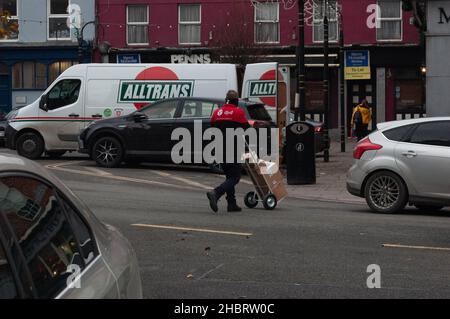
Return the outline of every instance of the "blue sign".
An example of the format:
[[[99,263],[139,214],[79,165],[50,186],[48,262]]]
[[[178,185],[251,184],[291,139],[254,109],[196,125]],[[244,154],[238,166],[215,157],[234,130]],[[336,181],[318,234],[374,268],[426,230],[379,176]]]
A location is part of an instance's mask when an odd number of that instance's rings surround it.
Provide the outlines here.
[[[129,63],[127,64],[134,63],[141,63],[140,54],[118,54],[117,57],[117,63]]]
[[[347,51],[345,52],[346,60],[346,67],[368,67],[370,66],[369,55],[369,51]]]
[[[369,51],[365,50],[359,51],[345,51],[345,80],[366,80],[371,78],[370,57]]]

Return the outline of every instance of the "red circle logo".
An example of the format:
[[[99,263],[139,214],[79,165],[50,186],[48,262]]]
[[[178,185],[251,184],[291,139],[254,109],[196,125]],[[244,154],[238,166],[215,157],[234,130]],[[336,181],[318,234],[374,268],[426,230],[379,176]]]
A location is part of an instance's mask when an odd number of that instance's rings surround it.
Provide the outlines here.
[[[265,81],[276,81],[276,72],[275,70],[272,70],[268,71],[261,76],[260,80]],[[275,107],[276,105],[276,96],[267,97],[260,97],[260,100],[265,104],[269,106]]]
[[[163,67],[153,67],[146,69],[141,72],[137,75],[135,79],[138,80],[179,80],[178,76],[171,70]],[[134,103],[136,109],[139,109],[148,104],[149,103]]]

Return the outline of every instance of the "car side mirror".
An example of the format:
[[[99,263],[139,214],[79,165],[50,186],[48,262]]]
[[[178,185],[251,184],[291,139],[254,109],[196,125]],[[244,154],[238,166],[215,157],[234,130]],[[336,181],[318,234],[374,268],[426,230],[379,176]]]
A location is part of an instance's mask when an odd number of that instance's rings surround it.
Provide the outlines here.
[[[139,112],[135,112],[134,114],[133,112],[133,117],[134,121],[138,123],[138,122],[142,122],[146,120],[147,119],[149,118],[143,113]]]
[[[48,110],[48,104],[47,106],[48,100],[47,95],[43,94],[41,98],[39,104],[39,108],[47,112]]]

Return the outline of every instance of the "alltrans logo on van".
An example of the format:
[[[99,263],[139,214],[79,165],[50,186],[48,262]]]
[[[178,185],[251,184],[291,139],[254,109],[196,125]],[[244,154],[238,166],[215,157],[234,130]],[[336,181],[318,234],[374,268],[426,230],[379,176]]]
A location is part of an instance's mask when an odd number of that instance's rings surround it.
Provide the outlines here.
[[[276,81],[258,80],[259,81],[254,80],[256,81],[250,81],[249,85],[250,91],[249,97],[258,97],[275,96],[276,94]]]
[[[138,74],[135,80],[122,80],[120,83],[118,103],[134,103],[135,107],[139,109],[146,104],[155,102],[162,99],[182,97],[189,97],[193,95],[194,87],[194,80],[179,80],[178,76],[171,70],[161,67],[153,67],[145,70]]]

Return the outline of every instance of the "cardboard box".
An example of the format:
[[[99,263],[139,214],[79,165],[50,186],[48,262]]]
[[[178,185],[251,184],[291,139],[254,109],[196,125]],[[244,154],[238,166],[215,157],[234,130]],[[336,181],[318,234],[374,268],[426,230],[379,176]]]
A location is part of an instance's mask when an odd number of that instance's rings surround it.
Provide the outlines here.
[[[267,162],[259,160],[258,164],[252,163],[247,163],[247,169],[251,171],[252,180],[254,184],[262,190],[263,194],[267,194],[270,190],[277,199],[277,201],[284,199],[287,195],[287,191],[284,183],[283,176],[278,168],[274,169],[273,165],[274,163]],[[272,174],[265,174],[269,172]]]
[[[266,178],[267,183],[271,190],[273,194],[277,199],[278,202],[287,196],[287,191],[285,186],[284,183],[283,177],[280,170],[278,170],[275,174],[269,175],[265,175],[265,180]]]

